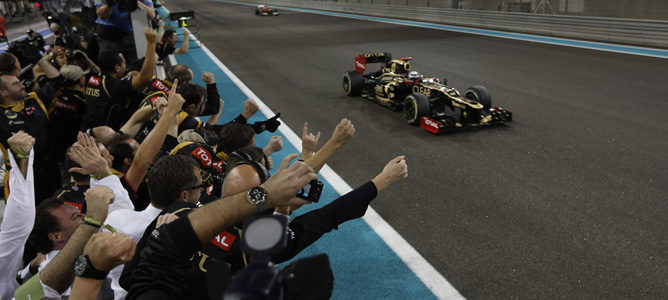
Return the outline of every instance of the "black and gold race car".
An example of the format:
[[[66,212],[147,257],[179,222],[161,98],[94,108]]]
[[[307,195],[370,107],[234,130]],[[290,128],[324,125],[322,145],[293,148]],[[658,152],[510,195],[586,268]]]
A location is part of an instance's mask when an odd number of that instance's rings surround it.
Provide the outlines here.
[[[391,54],[387,52],[361,54],[355,58],[355,70],[345,72],[342,81],[343,89],[348,96],[360,96],[378,103],[396,111],[403,110],[404,117],[410,124],[419,126],[433,133],[438,133],[452,129],[499,124],[506,122],[512,122],[512,113],[499,107],[492,106],[491,97],[487,89],[482,86],[475,86],[468,88],[462,96],[455,88],[447,86],[446,79],[442,81],[434,77],[425,77],[410,68],[410,57],[405,57],[398,59],[392,59]],[[376,72],[365,74],[368,63],[381,63],[381,68]]]

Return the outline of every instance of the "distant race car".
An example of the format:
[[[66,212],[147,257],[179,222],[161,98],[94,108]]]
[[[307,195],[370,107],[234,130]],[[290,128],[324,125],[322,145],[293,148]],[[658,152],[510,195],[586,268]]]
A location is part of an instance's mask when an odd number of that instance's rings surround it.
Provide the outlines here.
[[[425,77],[410,68],[411,57],[406,57],[399,59],[392,59],[391,53],[385,52],[361,54],[355,58],[355,70],[345,72],[342,81],[343,89],[348,96],[361,96],[397,111],[402,109],[404,117],[409,124],[418,125],[422,128],[435,134],[452,129],[499,124],[506,122],[512,122],[512,112],[491,105],[491,97],[487,89],[482,86],[475,86],[468,88],[462,96],[455,88],[447,86],[447,81],[443,79]],[[364,74],[367,68],[367,63],[381,63],[381,69],[373,73]]]
[[[267,5],[259,5],[256,7],[255,14],[258,15],[267,16],[272,15],[274,16],[279,15],[279,11],[275,8],[268,7]]]

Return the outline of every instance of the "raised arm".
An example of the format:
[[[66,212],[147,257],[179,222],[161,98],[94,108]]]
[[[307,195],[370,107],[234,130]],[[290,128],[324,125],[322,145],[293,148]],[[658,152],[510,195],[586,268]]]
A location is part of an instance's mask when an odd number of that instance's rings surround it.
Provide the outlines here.
[[[33,227],[33,222],[26,222],[26,220],[35,220],[35,207],[34,180],[32,166],[34,155],[32,149],[34,145],[35,139],[23,131],[19,131],[7,140],[11,150],[8,154],[11,167],[9,177],[9,183],[10,193],[6,203],[2,222],[0,225],[0,269],[6,274],[16,274],[22,258],[23,248]],[[0,292],[0,296],[5,294]]]
[[[74,52],[79,53],[85,58],[86,62],[90,68],[90,70],[94,73],[100,73],[101,71],[97,65],[86,55],[86,53],[80,50],[74,50]]]
[[[91,174],[90,187],[100,186],[104,186],[112,190],[116,199],[109,209],[112,211],[119,209],[134,209],[134,205],[130,199],[127,191],[122,185],[119,178],[113,175],[106,160],[101,155],[97,144],[93,138],[81,132],[78,135],[78,143],[72,146],[69,155],[72,160],[79,164],[82,168],[71,168],[69,172],[76,172],[82,174]]]
[[[355,129],[351,121],[344,118],[336,127],[332,136],[319,151],[315,153],[312,157],[306,160],[306,164],[310,166],[314,171],[319,172],[326,162],[335,152],[349,141],[354,136]]]
[[[60,73],[58,69],[57,69],[49,62],[52,58],[52,53],[50,54],[45,55],[38,61],[37,65],[46,76],[51,79],[60,76]]]
[[[184,40],[180,48],[175,49],[174,53],[177,54],[187,54],[189,49],[189,31],[185,29],[183,30]]]
[[[121,128],[120,131],[130,136],[136,136],[141,129],[145,122],[150,121],[155,112],[162,106],[166,106],[166,100],[161,97],[155,101],[159,103],[153,103],[151,106],[147,105],[137,110],[130,118]]]
[[[223,107],[224,107],[224,100],[220,99],[219,100],[219,109],[217,113],[209,117],[206,122],[207,125],[215,125],[218,123],[220,115],[221,115]]]
[[[317,147],[321,133],[319,130],[317,134],[309,133],[308,130],[308,122],[304,123],[302,138],[302,150],[301,154],[300,159],[305,161],[312,157]]]
[[[132,78],[132,86],[134,90],[138,89],[147,83],[152,79],[155,68],[156,62],[156,53],[155,49],[156,45],[157,33],[153,30],[147,27],[145,30],[145,34],[147,42],[145,59],[140,73],[139,75]]]
[[[170,128],[174,127],[178,122],[176,117],[181,110],[182,106],[185,101],[181,95],[176,92],[178,85],[178,79],[174,81],[172,92],[169,94],[168,104],[155,127],[151,131],[144,141],[142,142],[137,150],[131,166],[125,176],[128,182],[131,186],[138,187],[143,179],[148,169],[159,152],[161,147]]]
[[[404,179],[408,176],[407,164],[405,160],[405,156],[398,156],[388,162],[384,168],[372,181],[376,187],[377,191],[379,192],[394,184],[395,183]]]
[[[127,262],[131,260],[134,254],[136,247],[136,243],[126,235],[120,233],[116,234],[108,232],[98,232],[92,236],[86,244],[84,249],[83,254],[88,256],[93,267],[98,270],[108,272],[116,266]],[[105,280],[99,279],[76,277],[73,284],[70,299],[87,300],[85,299],[93,300],[97,299],[100,287]]]

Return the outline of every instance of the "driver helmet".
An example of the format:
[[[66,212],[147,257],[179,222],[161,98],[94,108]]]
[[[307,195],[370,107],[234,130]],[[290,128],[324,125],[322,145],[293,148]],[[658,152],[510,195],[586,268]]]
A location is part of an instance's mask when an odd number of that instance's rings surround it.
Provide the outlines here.
[[[408,75],[408,79],[413,80],[421,79],[420,78],[420,74],[416,71],[410,71]]]

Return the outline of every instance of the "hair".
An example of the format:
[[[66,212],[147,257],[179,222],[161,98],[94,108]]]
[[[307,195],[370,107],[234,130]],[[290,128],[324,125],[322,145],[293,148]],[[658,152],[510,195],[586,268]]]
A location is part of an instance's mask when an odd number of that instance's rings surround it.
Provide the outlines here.
[[[2,80],[2,76],[6,74],[0,74],[0,90],[7,90],[7,86],[5,82]]]
[[[198,105],[203,97],[207,95],[206,89],[201,86],[196,84],[192,84],[188,83],[180,86],[179,89],[179,93],[181,94],[185,101],[182,107],[186,107],[193,104]]]
[[[124,165],[123,165],[126,158],[134,159],[134,149],[128,144],[124,141],[133,137],[126,134],[120,134],[113,138],[109,143],[107,148],[114,159],[112,162],[112,168],[113,168],[119,171],[123,169]]]
[[[225,125],[223,127],[218,135],[219,139],[217,150],[228,154],[240,148],[250,145],[255,133],[253,129],[250,125],[233,122]]]
[[[173,82],[176,78],[177,79],[182,83],[187,82],[191,82],[193,79],[191,71],[190,73],[190,68],[189,66],[177,64],[177,65],[172,66],[169,70],[166,77],[166,80],[171,81]]]
[[[28,240],[35,248],[39,252],[45,254],[53,250],[54,245],[48,235],[53,232],[61,231],[62,229],[56,218],[52,215],[51,210],[56,209],[65,204],[64,200],[53,197],[45,200],[36,207],[36,216],[33,229],[29,236]]]
[[[3,52],[5,53],[0,54],[0,74],[12,74],[15,68],[14,64],[17,60],[17,58],[12,54],[8,52]]]
[[[102,73],[115,73],[115,67],[122,64],[122,59],[120,55],[120,52],[116,51],[104,51],[99,53],[97,61],[100,69]]]
[[[262,164],[262,160],[265,156],[264,155],[263,149],[255,146],[246,146],[233,151],[239,153],[246,153],[250,157],[252,161],[259,162],[257,163]],[[226,173],[228,172],[239,163],[243,161],[247,161],[247,158],[237,155],[233,155],[231,152],[226,161]]]
[[[149,197],[152,204],[158,208],[164,208],[177,200],[181,191],[188,187],[196,185],[197,181],[194,175],[195,170],[199,170],[199,166],[193,158],[183,155],[169,155],[161,158],[152,166],[148,173],[148,185]],[[186,170],[193,170],[189,172]]]
[[[162,41],[166,41],[169,38],[174,34],[176,33],[176,31],[171,29],[167,29],[169,30],[165,30],[162,36]]]

